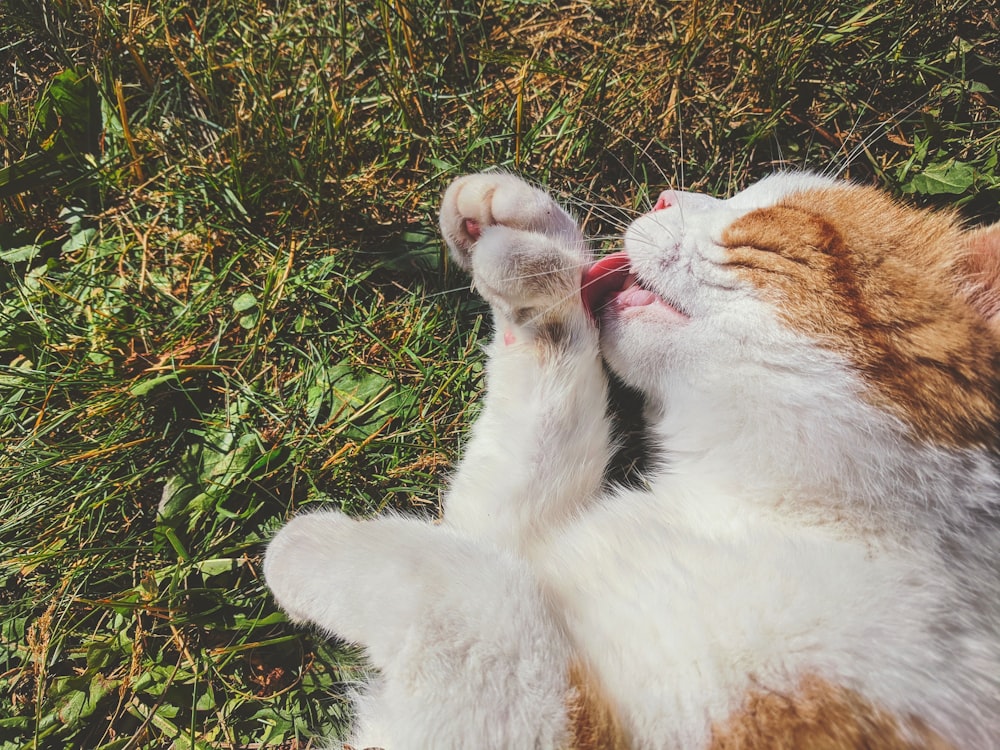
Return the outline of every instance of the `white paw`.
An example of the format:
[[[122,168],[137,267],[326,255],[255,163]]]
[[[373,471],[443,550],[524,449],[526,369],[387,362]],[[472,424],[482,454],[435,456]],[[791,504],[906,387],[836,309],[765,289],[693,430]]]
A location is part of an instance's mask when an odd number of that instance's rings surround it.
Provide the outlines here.
[[[457,179],[449,186],[443,197],[440,221],[443,234],[457,262],[465,269],[470,270],[472,252],[484,229],[495,225],[549,236],[553,238],[574,241],[581,237],[574,220],[545,192],[512,175],[500,173],[484,173],[464,176]]]
[[[487,173],[458,178],[445,192],[440,221],[443,234],[456,261],[472,275],[475,288],[506,318],[516,325],[542,330],[556,322],[583,314],[579,291],[583,273],[590,260],[590,254],[575,221],[546,193],[511,175]]]
[[[263,564],[264,579],[279,604],[294,621],[324,624],[324,616],[333,606],[330,590],[336,591],[336,586],[329,586],[340,575],[350,576],[350,571],[338,570],[346,563],[345,547],[359,524],[345,515],[334,510],[296,516],[284,526],[268,545]]]

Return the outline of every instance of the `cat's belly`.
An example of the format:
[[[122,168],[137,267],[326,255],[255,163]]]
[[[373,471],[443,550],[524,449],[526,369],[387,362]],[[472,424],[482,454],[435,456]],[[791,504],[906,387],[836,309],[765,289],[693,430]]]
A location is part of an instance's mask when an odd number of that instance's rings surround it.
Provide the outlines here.
[[[631,493],[578,521],[545,550],[538,562],[543,583],[563,611],[572,640],[636,747],[708,748],[754,695],[794,694],[826,684],[843,699],[857,695],[891,715],[913,711],[914,673],[925,673],[933,645],[927,622],[933,607],[927,581],[904,560],[875,554],[862,543],[841,541],[818,531],[814,538],[804,538],[800,527],[794,539],[766,519],[747,518],[745,512],[718,500],[718,523],[700,498],[697,513],[688,515],[648,494]],[[738,525],[728,521],[728,512],[741,514]],[[901,670],[898,665],[922,665],[917,670]]]

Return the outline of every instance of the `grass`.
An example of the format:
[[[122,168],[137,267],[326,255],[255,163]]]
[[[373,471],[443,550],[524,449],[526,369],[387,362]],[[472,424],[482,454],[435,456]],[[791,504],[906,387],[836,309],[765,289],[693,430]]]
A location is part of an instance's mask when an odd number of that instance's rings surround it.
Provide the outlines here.
[[[290,514],[316,503],[334,503],[356,515],[392,508],[434,516],[441,484],[474,412],[481,373],[482,306],[447,262],[435,229],[436,202],[449,178],[495,165],[549,184],[585,219],[589,233],[608,237],[667,184],[723,193],[782,166],[835,169],[926,204],[960,205],[970,220],[997,220],[1000,200],[996,2],[785,1],[660,3],[415,0],[309,3],[301,0],[115,3],[105,0],[0,0],[0,148],[0,687],[0,748],[302,748],[346,721],[345,691],[361,672],[357,653],[290,625],[271,602],[258,574],[262,544]]]

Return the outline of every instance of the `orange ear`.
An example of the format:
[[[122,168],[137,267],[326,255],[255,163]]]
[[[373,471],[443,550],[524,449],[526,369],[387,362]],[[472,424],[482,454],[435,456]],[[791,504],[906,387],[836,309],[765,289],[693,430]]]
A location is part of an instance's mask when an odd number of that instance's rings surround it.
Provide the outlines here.
[[[993,329],[1000,334],[1000,222],[972,230],[965,234],[966,244],[962,271],[969,288],[969,299],[973,306],[985,316]]]

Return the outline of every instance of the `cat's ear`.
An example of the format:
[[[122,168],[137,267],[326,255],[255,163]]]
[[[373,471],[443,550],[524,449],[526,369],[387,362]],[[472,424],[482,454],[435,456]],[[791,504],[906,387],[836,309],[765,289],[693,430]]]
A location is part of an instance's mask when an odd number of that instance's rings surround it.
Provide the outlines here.
[[[968,296],[971,303],[987,320],[991,328],[1000,335],[1000,222],[987,226],[974,229],[965,233],[965,243],[961,270],[968,288]]]

